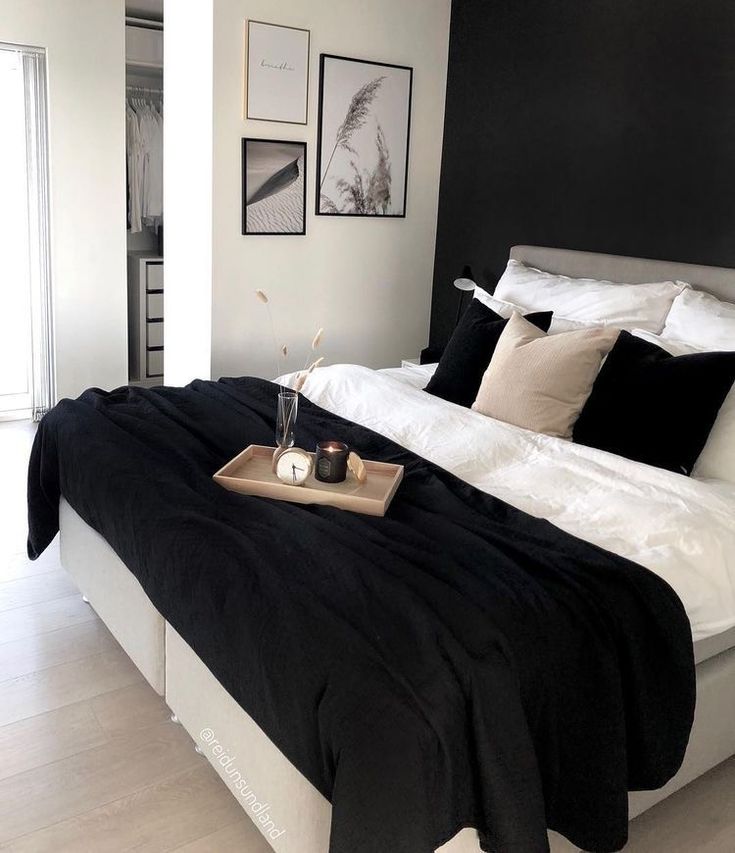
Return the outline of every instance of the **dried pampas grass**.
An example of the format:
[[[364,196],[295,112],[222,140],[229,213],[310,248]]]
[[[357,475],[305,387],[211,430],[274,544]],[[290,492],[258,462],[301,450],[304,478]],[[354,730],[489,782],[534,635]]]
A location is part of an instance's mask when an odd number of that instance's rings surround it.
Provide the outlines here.
[[[316,360],[297,374],[297,379],[294,388],[297,392],[302,390],[306,380],[311,373],[324,362],[324,357],[321,357]]]
[[[275,363],[276,373],[276,377],[282,374],[279,358],[279,350],[285,361],[287,354],[287,349],[285,345],[279,348],[276,335],[275,328],[268,297],[266,293],[261,288],[255,289],[255,294],[258,300],[265,305],[268,313],[269,322],[274,349],[276,356]]]
[[[268,314],[276,357],[276,377],[286,372],[286,361],[289,355],[289,348],[286,344],[278,345],[273,317],[271,311],[270,301],[267,294],[259,288],[254,291],[257,299],[266,306]],[[323,356],[310,363],[311,356],[309,353],[302,369],[296,375],[294,386],[294,390],[298,392],[302,389],[307,377],[325,360]],[[324,334],[324,328],[320,327],[311,341],[310,354],[320,347]],[[285,362],[281,366],[281,359]],[[282,386],[281,391],[285,390]]]
[[[370,108],[382,84],[386,77],[383,75],[372,80],[361,87],[353,96],[343,121],[337,131],[334,146],[323,173],[320,185],[320,191],[323,186],[336,152],[340,147],[349,152],[355,154],[354,149],[350,144],[353,134],[364,126],[368,116]]]

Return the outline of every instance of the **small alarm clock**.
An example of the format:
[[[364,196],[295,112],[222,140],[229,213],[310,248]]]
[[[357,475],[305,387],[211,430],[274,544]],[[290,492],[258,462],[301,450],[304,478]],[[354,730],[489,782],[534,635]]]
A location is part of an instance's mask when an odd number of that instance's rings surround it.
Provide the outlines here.
[[[313,470],[313,462],[310,454],[300,448],[294,447],[280,453],[275,462],[275,473],[279,480],[286,484],[297,486],[303,485]]]

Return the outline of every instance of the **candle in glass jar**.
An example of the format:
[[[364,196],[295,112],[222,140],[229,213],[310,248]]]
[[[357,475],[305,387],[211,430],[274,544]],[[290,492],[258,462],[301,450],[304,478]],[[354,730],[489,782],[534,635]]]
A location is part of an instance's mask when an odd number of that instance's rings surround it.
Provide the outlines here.
[[[342,482],[346,479],[347,463],[349,448],[345,443],[333,440],[319,442],[316,447],[315,476],[317,480],[329,483],[337,483]]]

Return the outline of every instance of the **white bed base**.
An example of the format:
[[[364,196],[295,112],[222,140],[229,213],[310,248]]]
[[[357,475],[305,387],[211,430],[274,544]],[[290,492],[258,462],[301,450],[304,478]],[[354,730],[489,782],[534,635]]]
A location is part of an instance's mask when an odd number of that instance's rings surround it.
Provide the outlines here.
[[[63,499],[60,506],[61,556],[63,564],[89,602],[156,691],[166,698],[166,702],[276,853],[328,853],[331,805],[276,747],[250,717],[223,688],[189,646],[157,612],[140,585],[106,541],[85,523]],[[631,819],[735,753],[735,648],[721,649],[722,643],[697,644],[697,707],[687,755],[679,773],[661,790],[630,795]],[[475,830],[464,829],[436,853],[481,853]],[[553,853],[576,850],[566,839],[550,832]]]

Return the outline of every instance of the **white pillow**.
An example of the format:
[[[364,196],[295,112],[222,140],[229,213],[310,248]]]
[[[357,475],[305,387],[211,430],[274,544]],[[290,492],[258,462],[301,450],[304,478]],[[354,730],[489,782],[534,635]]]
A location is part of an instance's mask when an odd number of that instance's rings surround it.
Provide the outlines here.
[[[692,289],[685,289],[673,302],[662,333],[662,337],[678,341],[685,341],[709,350],[735,350],[735,304],[724,302],[709,294]]]
[[[735,385],[724,400],[704,448],[693,469],[692,474],[695,478],[712,479],[719,479],[735,484]]]
[[[681,340],[664,339],[662,335],[658,335],[638,328],[630,330],[632,335],[654,344],[660,347],[671,355],[676,356],[696,353],[706,351],[705,349]]]
[[[529,311],[516,304],[498,299],[476,285],[473,297],[505,319],[510,318],[514,312],[523,315]],[[601,322],[587,322],[560,316],[555,313],[547,334],[552,335],[570,331],[574,331],[596,327],[607,326],[619,328],[617,324]]]
[[[495,292],[495,298],[521,306],[524,311],[552,310],[562,318],[589,323],[602,323],[625,329],[638,328],[657,333],[661,332],[674,299],[690,285],[680,282],[668,281],[640,284],[623,284],[591,279],[572,278],[535,269],[511,258]]]
[[[522,309],[518,306],[506,301],[499,300],[477,285],[475,285],[474,294],[474,298],[504,318],[509,319],[514,312],[522,313]]]
[[[595,328],[611,328],[618,329],[622,328],[617,323],[607,322],[597,322],[576,320],[561,316],[554,313],[550,327],[548,331],[549,336],[572,331]]]
[[[723,480],[735,484],[735,385],[724,400],[704,448],[697,461],[692,472],[694,478]],[[671,354],[675,356],[708,351],[713,351],[713,347],[699,347],[688,342],[666,338],[640,330],[633,330],[632,334],[657,345]]]

